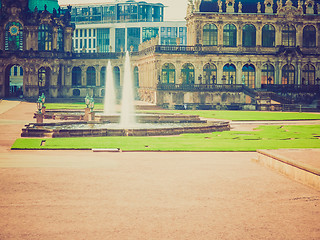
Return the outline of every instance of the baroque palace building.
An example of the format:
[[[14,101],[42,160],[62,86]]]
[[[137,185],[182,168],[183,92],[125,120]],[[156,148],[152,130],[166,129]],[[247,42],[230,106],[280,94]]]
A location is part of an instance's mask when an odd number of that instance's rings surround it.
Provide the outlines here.
[[[255,106],[261,99],[266,98],[282,103],[309,103],[319,98],[320,76],[320,4],[312,0],[299,1],[247,0],[240,1],[228,0],[189,0],[186,17],[187,27],[187,46],[177,38],[176,45],[162,45],[159,36],[141,43],[137,49],[132,48],[131,57],[132,66],[137,95],[140,99],[166,107],[193,107],[212,108],[220,105]],[[72,47],[72,39],[75,27],[71,21],[71,8],[60,9],[56,0],[39,1],[35,0],[1,0],[0,19],[0,97],[8,97],[12,92],[10,73],[18,66],[23,74],[23,95],[27,98],[35,98],[43,91],[48,98],[83,98],[87,93],[97,98],[104,96],[104,86],[107,62],[111,61],[115,83],[119,92],[123,83],[124,53],[112,51],[100,52],[74,51]],[[128,1],[128,6],[134,1]]]

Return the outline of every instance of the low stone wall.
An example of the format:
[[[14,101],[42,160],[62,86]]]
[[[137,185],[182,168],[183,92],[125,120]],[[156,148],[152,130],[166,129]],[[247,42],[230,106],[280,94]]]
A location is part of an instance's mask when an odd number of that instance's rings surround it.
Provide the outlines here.
[[[216,122],[201,123],[197,126],[187,126],[168,128],[132,129],[110,129],[106,128],[100,129],[80,128],[76,129],[59,129],[55,127],[57,126],[65,124],[74,124],[76,128],[76,124],[84,124],[87,122],[76,123],[61,123],[53,124],[55,123],[43,124],[30,124],[25,126],[22,130],[21,136],[24,137],[86,137],[109,136],[151,136],[172,135],[176,135],[186,133],[204,133],[222,131],[226,131],[230,130],[229,122],[215,121]],[[88,122],[90,124],[99,124],[99,122]],[[45,125],[47,128],[43,129]]]
[[[320,191],[320,169],[313,168],[313,167],[306,164],[301,163],[279,155],[272,154],[266,150],[258,150],[258,159],[254,159],[259,163],[273,169],[299,182],[309,186],[316,189]]]

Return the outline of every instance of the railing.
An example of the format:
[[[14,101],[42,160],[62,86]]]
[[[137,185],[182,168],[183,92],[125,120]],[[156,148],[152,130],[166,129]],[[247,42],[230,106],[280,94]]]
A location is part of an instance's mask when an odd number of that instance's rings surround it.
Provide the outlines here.
[[[157,89],[160,90],[165,90],[184,91],[227,91],[232,92],[243,91],[243,85],[239,84],[190,84],[173,84],[161,83],[157,85]]]
[[[299,93],[303,92],[312,93],[316,93],[320,92],[320,85],[306,85],[288,84],[262,84],[261,87],[262,90],[271,91],[271,92],[286,93],[290,92],[293,93]]]

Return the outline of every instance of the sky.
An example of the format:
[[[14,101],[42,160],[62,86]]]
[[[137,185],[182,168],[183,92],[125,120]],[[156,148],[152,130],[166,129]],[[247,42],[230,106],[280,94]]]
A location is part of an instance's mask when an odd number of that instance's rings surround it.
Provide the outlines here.
[[[184,19],[186,15],[186,10],[188,2],[188,0],[144,0],[142,1],[153,3],[161,3],[166,6],[167,6],[164,11],[165,14],[164,19],[165,21],[174,20],[184,20]],[[60,5],[79,4],[88,4],[99,3],[114,2],[110,0],[58,0],[58,1]],[[139,2],[141,0],[135,0]]]

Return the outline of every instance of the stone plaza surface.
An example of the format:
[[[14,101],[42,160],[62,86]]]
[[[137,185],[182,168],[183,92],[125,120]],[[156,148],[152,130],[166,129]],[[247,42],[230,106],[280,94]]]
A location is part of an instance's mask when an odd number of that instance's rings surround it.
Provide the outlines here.
[[[36,121],[32,118],[36,104],[1,101],[0,107],[0,239],[188,239],[320,239],[320,192],[294,181],[251,160],[257,157],[257,153],[154,153],[132,152],[112,153],[85,151],[11,151],[10,146],[19,135],[24,124]],[[307,152],[314,155],[313,151],[308,150],[300,156],[308,159]]]

